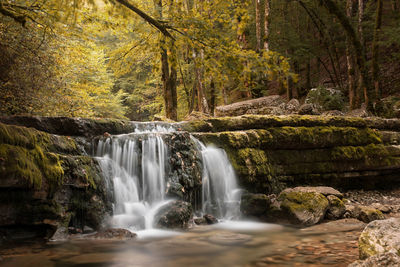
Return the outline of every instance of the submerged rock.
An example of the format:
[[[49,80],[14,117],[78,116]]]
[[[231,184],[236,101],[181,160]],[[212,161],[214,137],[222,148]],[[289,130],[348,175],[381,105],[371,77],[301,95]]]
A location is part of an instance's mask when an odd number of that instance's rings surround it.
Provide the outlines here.
[[[187,202],[181,201],[172,201],[159,209],[155,216],[155,226],[159,228],[176,229],[184,229],[188,228],[189,222],[192,217],[192,212],[193,212],[191,204]]]
[[[95,239],[110,240],[128,240],[136,238],[137,235],[136,234],[129,231],[130,230],[116,228],[114,229],[108,229],[101,231],[100,231],[92,236],[89,236]]]
[[[359,251],[360,259],[365,259],[371,256],[379,254],[388,252],[392,252],[398,254],[400,250],[400,218],[390,218],[392,219],[374,221],[368,224],[367,226],[361,234],[359,238]]]

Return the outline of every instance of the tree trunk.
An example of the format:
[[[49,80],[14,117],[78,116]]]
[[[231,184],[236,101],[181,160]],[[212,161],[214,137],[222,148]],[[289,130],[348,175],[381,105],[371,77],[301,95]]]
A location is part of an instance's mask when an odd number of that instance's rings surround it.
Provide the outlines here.
[[[174,44],[174,38],[167,40],[164,34],[160,39],[161,55],[161,65],[162,75],[163,89],[163,93],[165,108],[165,114],[167,118],[173,120],[177,121],[177,82],[176,57],[177,57]],[[156,7],[158,11],[158,16],[161,21],[163,17],[162,0],[159,0]]]
[[[256,48],[257,52],[261,51],[262,42],[261,41],[261,0],[256,0]]]
[[[382,17],[383,1],[381,0],[377,0],[376,15],[374,34],[372,46],[372,72],[375,90],[375,94],[379,100],[381,93],[379,77],[379,71],[380,73],[378,60],[379,58],[379,37],[381,30],[382,21]]]
[[[214,79],[212,77],[210,84],[210,95],[211,93],[210,102],[210,113],[213,117],[215,113],[216,101],[216,95]]]
[[[265,0],[265,4],[264,21],[264,49],[265,51],[269,51],[270,47],[269,48],[270,26],[270,16],[271,4],[271,0]]]
[[[199,67],[196,59],[198,58],[196,52],[194,52],[195,66],[195,72],[197,80],[197,85],[198,99],[199,111],[204,113],[209,114],[209,109],[205,93],[204,89],[203,80],[203,72],[202,68]],[[201,51],[201,58],[202,60],[204,56],[203,53],[205,52]]]
[[[366,57],[365,50],[357,35],[350,22],[350,21],[345,14],[343,14],[339,8],[333,0],[323,0],[324,5],[331,14],[335,15],[339,22],[343,28],[353,47],[353,51],[356,57],[357,66],[360,72],[360,83],[364,93],[365,102],[368,110],[373,111],[374,109],[373,105],[375,100],[375,92],[374,88],[370,86],[370,82],[369,77],[368,70],[366,66]]]
[[[346,52],[348,79],[348,85],[349,97],[350,109],[352,110],[357,107],[356,102],[356,97],[355,91],[356,87],[355,74],[354,63],[354,59],[351,52],[351,43],[349,38],[347,36],[346,41]],[[353,16],[353,0],[347,0],[347,4],[346,9],[347,13],[347,17],[350,18]]]

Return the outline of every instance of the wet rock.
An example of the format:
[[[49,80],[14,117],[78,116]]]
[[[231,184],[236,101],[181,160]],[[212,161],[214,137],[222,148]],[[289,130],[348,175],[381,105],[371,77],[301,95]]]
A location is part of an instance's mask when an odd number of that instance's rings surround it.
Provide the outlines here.
[[[68,239],[68,229],[65,227],[58,227],[58,228],[54,234],[50,239],[52,241],[63,241]]]
[[[254,194],[248,193],[242,195],[240,207],[242,213],[247,216],[253,216],[257,217],[263,215],[268,211],[271,204],[271,200],[267,195],[263,194]]]
[[[192,207],[190,203],[182,201],[172,201],[159,209],[155,216],[155,226],[159,228],[176,229],[184,229],[188,228],[189,221],[192,217]]]
[[[95,239],[110,240],[128,240],[136,238],[137,235],[135,233],[129,232],[131,231],[124,229],[120,229],[117,228],[113,229],[108,229],[101,231],[100,231],[92,236],[91,237]]]
[[[203,217],[198,217],[193,219],[195,224],[198,225],[207,225],[207,222],[205,218]]]
[[[341,200],[337,197],[333,195],[328,195],[327,198],[329,202],[329,208],[326,214],[326,218],[332,220],[334,220],[342,218],[346,211],[346,209],[345,205],[342,200]]]
[[[315,192],[308,192],[298,191],[294,189],[286,189],[279,195],[277,199],[280,203],[280,208],[282,212],[283,217],[287,219],[292,223],[297,224],[310,226],[316,224],[321,221],[324,217],[327,210],[329,206],[329,202],[323,194]]]
[[[210,225],[218,223],[218,221],[213,215],[209,214],[205,214],[203,217],[208,225]]]
[[[353,214],[360,220],[366,223],[373,222],[371,221],[377,220],[381,220],[385,219],[385,218],[381,211],[377,210],[377,209],[365,206],[359,205],[360,206],[356,206]]]
[[[83,231],[84,235],[85,234],[93,233],[94,231],[94,229],[88,226],[84,226]]]
[[[370,257],[364,261],[359,260],[349,265],[348,267],[381,267],[396,266],[400,266],[400,258],[398,254],[391,252],[387,252],[389,253],[384,253],[375,255]]]
[[[392,218],[385,220],[377,220],[370,223],[367,226],[361,234],[359,238],[359,253],[360,259],[365,259],[372,256],[382,253],[391,252],[398,254],[400,250],[400,218]]]

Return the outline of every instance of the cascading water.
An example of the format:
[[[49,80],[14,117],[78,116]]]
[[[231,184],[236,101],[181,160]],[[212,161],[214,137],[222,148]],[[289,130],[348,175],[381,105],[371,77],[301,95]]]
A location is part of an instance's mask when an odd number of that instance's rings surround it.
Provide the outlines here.
[[[96,155],[109,188],[113,192],[114,200],[114,214],[111,221],[112,227],[126,228],[135,231],[146,229],[152,229],[155,214],[159,208],[171,201],[166,195],[169,184],[174,179],[170,177],[172,168],[170,159],[171,153],[167,140],[171,143],[174,139],[174,129],[165,125],[141,124],[133,134],[110,136],[100,139],[97,146]],[[196,149],[200,150],[203,165],[202,176],[202,212],[214,214],[217,218],[231,219],[239,216],[239,203],[240,195],[233,169],[224,150],[213,147],[207,147],[195,138],[190,137],[195,144],[191,149]],[[182,168],[188,168],[182,160]]]

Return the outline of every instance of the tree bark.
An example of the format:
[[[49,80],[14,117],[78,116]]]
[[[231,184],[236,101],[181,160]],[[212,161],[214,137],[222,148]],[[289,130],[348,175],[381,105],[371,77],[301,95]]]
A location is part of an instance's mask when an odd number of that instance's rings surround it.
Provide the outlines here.
[[[377,0],[376,15],[374,34],[372,46],[372,72],[375,90],[375,94],[379,100],[381,93],[379,75],[380,70],[378,61],[379,57],[379,45],[378,43],[381,30],[382,22],[382,17],[383,1],[381,0]]]
[[[350,108],[351,110],[357,107],[356,100],[356,96],[355,92],[356,88],[355,74],[354,63],[354,59],[351,52],[351,43],[349,38],[347,36],[346,41],[346,56],[347,62],[348,84],[349,98]],[[347,0],[346,10],[347,12],[347,17],[350,18],[353,16],[353,0]]]
[[[271,0],[265,0],[265,4],[264,21],[264,49],[265,51],[269,51],[270,47],[269,45],[270,29],[270,18],[271,4]]]
[[[257,52],[260,52],[262,48],[261,35],[261,0],[256,0],[256,48]]]

